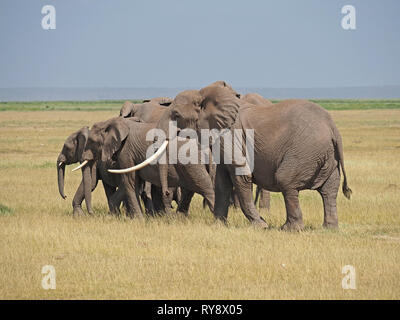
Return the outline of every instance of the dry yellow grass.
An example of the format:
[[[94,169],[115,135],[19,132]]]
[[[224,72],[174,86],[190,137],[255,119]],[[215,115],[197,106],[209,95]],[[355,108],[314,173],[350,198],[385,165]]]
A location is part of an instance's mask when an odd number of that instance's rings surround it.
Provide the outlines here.
[[[343,137],[346,167],[354,198],[350,202],[340,193],[338,201],[340,231],[329,231],[322,228],[323,213],[321,199],[316,192],[305,191],[300,194],[306,229],[303,233],[289,233],[278,231],[285,218],[284,205],[280,194],[272,194],[271,213],[261,212],[272,228],[266,231],[252,229],[240,211],[230,210],[229,228],[214,224],[211,213],[201,208],[201,200],[198,196],[192,205],[190,218],[166,218],[148,219],[143,222],[108,216],[105,197],[100,184],[92,197],[97,215],[72,218],[71,200],[80,179],[80,173],[72,174],[67,167],[66,186],[67,201],[62,200],[57,192],[55,161],[65,139],[69,134],[83,126],[114,116],[110,111],[88,112],[79,111],[21,112],[0,112],[0,204],[13,210],[1,209],[0,218],[0,298],[79,299],[93,298],[168,299],[400,299],[400,110],[358,111],[331,111]],[[341,284],[343,276],[341,270],[344,265],[353,265],[356,270],[356,290],[343,290]],[[43,265],[53,265],[56,270],[56,290],[46,290],[41,287]]]

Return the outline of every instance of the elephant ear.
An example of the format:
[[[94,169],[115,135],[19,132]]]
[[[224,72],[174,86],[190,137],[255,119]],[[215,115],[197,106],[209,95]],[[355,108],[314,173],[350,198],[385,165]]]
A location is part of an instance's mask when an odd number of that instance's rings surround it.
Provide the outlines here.
[[[104,135],[104,144],[102,152],[102,161],[106,161],[112,158],[114,154],[118,152],[122,148],[123,144],[129,133],[129,126],[125,123],[123,119],[117,119],[110,124],[106,129]]]
[[[210,129],[222,129],[231,128],[234,124],[238,115],[239,110],[241,102],[233,92],[228,88],[221,87],[215,86],[210,86],[212,87],[207,87],[200,90],[201,95],[203,96],[203,100],[201,104],[201,107],[206,116],[207,117]]]
[[[135,107],[135,106],[132,102],[128,101],[126,101],[123,105],[121,109],[120,110],[120,116],[124,118],[130,117],[133,116],[134,111]]]
[[[89,127],[86,126],[79,130],[77,134],[77,158],[79,162],[82,162],[82,155],[86,145],[88,139],[89,131]]]

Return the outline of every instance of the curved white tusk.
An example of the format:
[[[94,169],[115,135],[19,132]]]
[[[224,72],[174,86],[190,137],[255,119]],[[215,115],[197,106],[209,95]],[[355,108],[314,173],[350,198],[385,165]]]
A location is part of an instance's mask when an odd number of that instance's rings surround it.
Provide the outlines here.
[[[60,162],[59,165],[60,166],[64,163],[62,162]]]
[[[165,150],[168,144],[168,140],[165,140],[158,150],[150,157],[141,163],[135,166],[129,168],[123,169],[108,169],[108,172],[120,174],[127,173],[138,170],[146,166],[152,162],[154,160],[158,159],[162,154]]]
[[[73,172],[85,166],[88,162],[88,160],[86,160],[83,162],[77,167],[73,169],[72,168],[72,172]]]

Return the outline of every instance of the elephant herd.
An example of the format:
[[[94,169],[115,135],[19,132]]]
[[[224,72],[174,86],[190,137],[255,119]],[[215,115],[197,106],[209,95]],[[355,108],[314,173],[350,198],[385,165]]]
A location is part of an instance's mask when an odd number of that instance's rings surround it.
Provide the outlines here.
[[[177,211],[187,215],[193,195],[197,193],[204,197],[204,203],[217,219],[226,223],[231,202],[240,207],[247,219],[256,227],[267,228],[267,224],[256,208],[256,203],[260,198],[260,207],[269,207],[269,191],[282,193],[286,208],[286,220],[282,230],[302,230],[304,225],[298,197],[300,191],[306,189],[317,190],[322,199],[324,211],[323,227],[338,228],[336,201],[342,171],[344,178],[342,190],[348,199],[352,192],[348,185],[344,166],[342,138],[329,113],[319,105],[306,100],[292,99],[274,103],[255,93],[240,95],[225,81],[218,81],[199,90],[187,90],[180,93],[174,98],[156,98],[136,104],[127,101],[123,105],[118,116],[79,130],[67,138],[57,160],[59,194],[65,199],[64,188],[65,166],[81,162],[74,170],[82,169],[82,180],[72,201],[74,214],[83,214],[81,203],[85,200],[88,212],[92,214],[91,194],[101,179],[105,191],[110,212],[119,214],[122,204],[128,216],[143,218],[142,202],[147,214],[170,214],[172,200],[178,203]],[[251,165],[226,160],[230,143],[225,132],[241,132],[241,138],[251,141],[252,159]],[[200,159],[206,154],[209,161],[185,162],[173,156],[173,145],[179,154],[185,154],[190,144],[198,149],[190,156]],[[216,130],[221,133],[214,139],[199,143],[201,130]],[[149,139],[149,134],[158,130],[165,134]],[[181,134],[190,130],[196,134],[183,138]],[[253,200],[253,184],[257,184],[256,201]],[[245,169],[242,173],[238,174],[238,169]]]

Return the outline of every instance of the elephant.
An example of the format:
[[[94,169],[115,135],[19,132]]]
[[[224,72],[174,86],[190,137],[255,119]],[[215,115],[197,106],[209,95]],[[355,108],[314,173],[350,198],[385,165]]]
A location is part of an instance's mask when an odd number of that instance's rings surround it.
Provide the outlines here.
[[[283,193],[286,210],[286,221],[281,228],[285,230],[302,230],[304,225],[298,197],[300,191],[306,189],[317,190],[322,198],[324,210],[324,227],[338,228],[336,201],[342,171],[344,179],[341,191],[349,200],[352,192],[348,185],[344,164],[342,138],[329,113],[317,104],[306,100],[296,99],[285,100],[267,107],[250,106],[227,87],[211,85],[200,90],[186,90],[177,95],[157,125],[171,139],[169,124],[171,120],[176,121],[177,131],[192,128],[224,130],[230,132],[237,128],[247,137],[246,129],[254,133],[254,165],[251,169],[249,163],[227,163],[223,161],[225,149],[222,142],[220,150],[222,162],[217,165],[214,215],[223,221],[227,219],[230,195],[233,186],[237,191],[242,211],[254,226],[268,229],[268,224],[260,216],[252,200],[252,183],[270,191]],[[248,169],[248,173],[237,174],[237,170],[243,166]],[[221,134],[220,139],[225,139]]]
[[[165,110],[165,107],[169,106],[173,99],[166,97],[156,97],[158,98],[144,99],[142,104],[134,104],[127,100],[123,105],[120,111],[120,116],[126,118],[135,117],[141,121],[150,123],[157,122]],[[179,204],[181,197],[181,192],[180,187],[176,188],[168,188],[173,194],[172,198],[169,196],[162,201],[162,194],[157,194],[157,192],[161,192],[161,189],[156,186],[152,186],[149,182],[145,182],[145,193],[146,203],[154,202],[153,206],[156,213],[164,211],[169,211],[170,204],[168,204],[169,201],[174,200]]]
[[[156,98],[149,100],[143,100],[146,102],[139,104],[135,104],[127,100],[123,105],[120,111],[120,116],[126,118],[131,117],[135,117],[141,120],[141,121],[150,123],[153,122],[157,122],[162,115],[168,105],[169,106],[171,103],[171,99],[162,97],[160,98]]]
[[[82,157],[84,165],[90,168],[92,164],[100,160],[104,162],[114,160],[119,168],[127,168],[129,169],[109,170],[110,173],[120,174],[121,181],[118,189],[124,192],[126,199],[127,212],[129,216],[143,218],[142,210],[139,204],[139,194],[140,186],[145,180],[156,186],[161,187],[158,164],[150,164],[156,155],[164,153],[167,144],[163,144],[153,156],[146,160],[146,155],[149,148],[153,147],[153,141],[147,141],[146,136],[150,130],[155,129],[156,123],[148,123],[131,121],[122,117],[116,117],[109,120],[107,126],[101,127],[97,127],[91,129],[89,135]],[[168,166],[167,170],[169,187],[175,187],[182,186],[186,191],[186,195],[182,194],[182,199],[189,199],[196,192],[202,195],[206,200],[211,211],[214,212],[214,203],[215,201],[213,185],[210,177],[204,165],[200,164],[193,164],[183,165],[177,164]],[[187,214],[188,209],[187,204],[187,200],[180,202],[177,211]],[[138,166],[133,166],[144,161],[145,159],[145,163]],[[177,143],[178,149],[182,146],[182,143]],[[84,185],[91,182],[84,179]],[[168,205],[164,206],[168,212]],[[167,195],[172,197],[171,192]]]
[[[120,116],[125,118],[132,117],[136,117],[143,122],[148,122],[150,123],[159,121],[165,109],[165,107],[171,105],[172,99],[164,97],[160,97],[158,98],[154,98],[150,100],[143,100],[144,104],[136,105],[128,101],[125,102],[120,111]],[[187,190],[180,190],[180,186],[176,189],[169,187],[164,190],[161,195],[164,205],[161,207],[168,212],[170,197],[168,193],[173,192],[173,199],[178,202],[181,198],[178,193],[182,192],[185,196],[190,197],[190,199],[185,199],[185,212],[188,213],[190,204],[190,200],[193,197],[194,193]],[[211,163],[205,166],[210,175],[212,181],[214,184],[216,167]],[[155,202],[159,202],[158,195],[155,194],[159,191],[162,190],[154,186],[150,197],[154,198]],[[168,166],[159,165],[160,170],[163,171],[167,170]],[[203,208],[207,207],[207,202],[205,198],[203,200]],[[155,203],[155,212],[159,211],[160,206]],[[165,173],[160,176],[167,176]]]
[[[233,89],[227,82],[223,81],[217,81],[207,86],[210,87],[215,86],[225,88],[230,91],[232,95],[234,95],[239,98],[243,101],[247,102],[246,107],[253,107],[251,106],[260,107],[268,107],[274,104],[271,101],[263,97],[257,93],[248,93],[244,95],[240,94]],[[255,206],[259,200],[259,209],[266,208],[268,211],[270,208],[270,192],[257,186],[256,197],[254,202]],[[234,189],[230,192],[232,193],[231,202],[235,208],[239,207],[239,200]]]
[[[87,211],[91,214],[93,213],[91,202],[91,193],[96,187],[98,180],[102,180],[109,206],[110,211],[114,211],[121,201],[123,197],[116,197],[115,192],[119,179],[120,178],[107,172],[107,169],[114,167],[113,161],[106,162],[95,162],[92,167],[87,167],[83,173],[83,176],[90,176],[92,183],[84,187],[83,178],[76,192],[72,202],[73,210],[74,215],[84,214],[81,205],[85,198]],[[64,187],[65,169],[66,165],[82,162],[82,156],[89,134],[89,127],[86,126],[75,132],[67,138],[57,159],[57,165],[58,187],[61,198],[66,199],[64,192]]]

